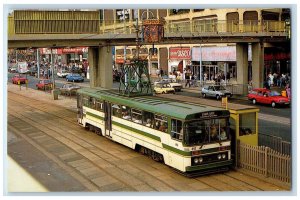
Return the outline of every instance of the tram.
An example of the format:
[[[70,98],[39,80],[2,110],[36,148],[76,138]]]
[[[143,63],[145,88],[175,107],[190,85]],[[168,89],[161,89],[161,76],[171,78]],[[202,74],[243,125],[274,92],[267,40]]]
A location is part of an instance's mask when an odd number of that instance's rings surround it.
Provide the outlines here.
[[[231,139],[229,127],[229,120],[230,114],[228,110],[204,105],[198,105],[173,101],[153,96],[125,97],[112,90],[88,88],[83,88],[78,90],[77,94],[77,106],[78,110],[77,119],[79,124],[87,129],[149,156],[155,160],[162,162],[183,174],[189,176],[219,172],[228,170],[233,163],[231,156]]]

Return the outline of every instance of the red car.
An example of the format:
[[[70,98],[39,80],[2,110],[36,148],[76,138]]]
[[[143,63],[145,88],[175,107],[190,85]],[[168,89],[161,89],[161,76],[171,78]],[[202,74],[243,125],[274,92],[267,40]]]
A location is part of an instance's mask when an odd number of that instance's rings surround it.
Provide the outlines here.
[[[276,91],[269,90],[265,88],[256,88],[249,92],[248,96],[248,100],[252,101],[253,104],[260,103],[265,104],[269,104],[273,107],[275,107],[277,105],[288,105],[290,104],[290,100],[286,97],[282,96],[281,94]]]
[[[18,74],[17,75],[14,75],[13,79],[12,77],[12,83],[14,84],[18,84],[18,81],[20,81],[20,84],[24,83],[25,84],[27,80],[28,82],[28,79]]]
[[[52,89],[53,84],[52,84],[51,80],[47,79],[43,79],[39,80],[40,81],[36,84],[36,88],[39,89],[45,90],[46,88],[51,89]]]

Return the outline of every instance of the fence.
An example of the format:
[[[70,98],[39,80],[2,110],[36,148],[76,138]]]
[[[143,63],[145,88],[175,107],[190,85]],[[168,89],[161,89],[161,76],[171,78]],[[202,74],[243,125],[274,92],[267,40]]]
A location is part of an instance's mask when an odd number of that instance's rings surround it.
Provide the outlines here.
[[[246,144],[241,143],[238,140],[237,150],[238,148],[237,162],[238,160],[238,166],[254,172],[262,174],[268,177],[274,178],[287,183],[291,183],[291,159],[289,155],[282,154],[276,151],[264,146],[253,146]]]
[[[280,153],[288,155],[292,154],[291,153],[291,143],[283,140],[282,139],[281,137],[270,135],[259,133],[259,145],[267,146],[268,147],[279,152]]]

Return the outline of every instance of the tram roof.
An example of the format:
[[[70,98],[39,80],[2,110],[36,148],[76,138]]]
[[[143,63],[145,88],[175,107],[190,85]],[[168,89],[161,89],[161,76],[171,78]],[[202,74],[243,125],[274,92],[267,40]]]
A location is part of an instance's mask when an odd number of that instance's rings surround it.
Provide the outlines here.
[[[154,96],[149,96],[127,97],[118,94],[117,91],[102,89],[87,88],[83,88],[79,90],[78,89],[78,93],[86,94],[93,97],[111,102],[138,109],[140,109],[155,113],[180,119],[191,119],[195,117],[194,115],[198,113],[207,112],[220,111],[224,111],[223,115],[228,115],[229,117],[229,112],[226,110],[221,108],[213,107],[205,105],[198,105],[190,103],[184,103],[173,100],[165,99]]]

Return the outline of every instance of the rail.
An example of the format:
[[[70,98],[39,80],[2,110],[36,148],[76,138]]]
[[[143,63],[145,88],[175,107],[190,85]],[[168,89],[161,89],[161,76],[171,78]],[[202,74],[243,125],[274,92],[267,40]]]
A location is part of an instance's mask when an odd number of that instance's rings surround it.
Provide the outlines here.
[[[63,17],[55,17],[54,13],[51,18],[37,17],[17,18],[13,16],[8,16],[8,35],[19,34],[43,34],[41,33],[63,34],[134,34],[136,21],[132,20],[121,21],[115,20],[101,20],[94,17],[78,17],[80,13],[77,13],[76,17],[68,17],[68,19]],[[290,32],[290,28],[285,21],[271,21],[263,20],[265,21],[253,20],[236,21],[216,20],[192,20],[181,22],[167,21],[164,26],[164,33],[169,34],[184,33],[200,34],[239,33],[256,33],[279,32],[288,34]],[[141,31],[142,20],[139,23],[139,28]]]
[[[284,141],[281,137],[265,134],[259,133],[259,145],[267,146],[268,147],[275,150],[276,151],[283,154],[290,155],[291,153],[291,142]]]

